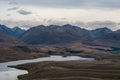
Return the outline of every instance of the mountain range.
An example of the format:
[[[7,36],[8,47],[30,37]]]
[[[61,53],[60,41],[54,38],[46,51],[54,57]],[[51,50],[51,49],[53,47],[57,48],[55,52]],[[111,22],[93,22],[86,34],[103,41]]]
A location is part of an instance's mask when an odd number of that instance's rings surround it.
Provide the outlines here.
[[[18,27],[11,28],[13,29],[6,27],[8,26],[2,25],[0,25],[0,34],[4,34],[16,37],[19,37],[26,31],[22,29]]]
[[[15,60],[24,59],[29,59],[46,56],[51,55],[78,55],[84,57],[92,57],[99,60],[102,59],[119,59],[119,56],[115,54],[119,54],[120,50],[120,30],[114,31],[111,30],[105,27],[103,28],[99,28],[95,30],[89,30],[81,28],[77,26],[69,25],[71,24],[67,24],[62,26],[56,25],[51,25],[47,26],[41,25],[33,27],[27,30],[24,30],[18,27],[12,28],[10,28],[4,25],[0,25],[0,54],[1,54],[0,58],[0,62]]]
[[[76,42],[85,44],[90,45],[102,45],[106,46],[110,45],[110,46],[114,45],[115,47],[117,44],[117,48],[120,44],[120,30],[114,31],[113,31],[108,28],[104,27],[105,28],[100,28],[93,30],[89,30],[81,28],[77,26],[69,25],[71,24],[67,24],[62,26],[56,25],[51,25],[47,26],[41,25],[33,27],[27,30],[24,30],[18,27],[12,28],[13,29],[6,27],[8,26],[2,25],[0,25],[0,34],[2,35],[6,35],[10,37],[8,38],[13,38],[13,36],[17,40],[21,41],[27,44],[31,44],[38,45],[40,44],[45,45],[43,44],[48,45],[59,45],[57,44],[63,45],[72,43],[76,43]],[[2,41],[3,36],[0,36],[0,41]],[[107,43],[107,44],[104,43],[108,42]],[[5,39],[4,41],[6,41]]]

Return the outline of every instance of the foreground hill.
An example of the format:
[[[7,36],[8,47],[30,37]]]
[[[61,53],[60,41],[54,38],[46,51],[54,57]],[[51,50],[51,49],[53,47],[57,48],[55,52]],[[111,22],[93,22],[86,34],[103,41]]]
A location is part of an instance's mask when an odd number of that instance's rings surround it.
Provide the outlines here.
[[[23,42],[19,40],[12,36],[4,34],[0,34],[0,45],[4,44],[5,46],[5,44],[8,45],[14,45],[23,44]],[[2,47],[2,46],[1,45],[1,47]]]
[[[19,80],[120,80],[120,62],[116,62],[108,61],[104,60],[106,61],[95,61],[89,62],[91,61],[85,62],[76,61],[62,62],[42,62],[27,64],[17,66],[17,68],[24,69],[28,70],[29,72],[30,73],[25,75],[19,76]]]
[[[51,51],[58,50],[56,48],[52,47],[48,46],[50,47],[44,46],[37,46],[23,45],[11,45],[13,46],[9,45],[2,45],[4,44],[0,45],[0,56],[1,54],[0,58],[0,62],[13,61],[17,60],[32,59],[40,57],[44,57],[49,55],[47,54],[49,51],[50,49]]]
[[[78,42],[77,44],[73,44],[67,45],[63,47],[64,46],[54,46],[48,45],[50,46],[41,45],[43,46],[37,45],[39,46],[28,45],[22,44],[24,45],[18,44],[20,45],[11,45],[13,46],[9,45],[10,46],[6,45],[0,45],[0,62],[10,61],[24,59],[31,59],[40,57],[52,55],[56,55],[71,56],[71,55],[75,56],[90,57],[95,58],[97,60],[111,59],[115,59],[113,58],[117,59],[120,58],[119,55],[111,54],[110,52],[100,51],[102,50],[97,50],[91,47],[85,46],[81,44],[78,45]]]

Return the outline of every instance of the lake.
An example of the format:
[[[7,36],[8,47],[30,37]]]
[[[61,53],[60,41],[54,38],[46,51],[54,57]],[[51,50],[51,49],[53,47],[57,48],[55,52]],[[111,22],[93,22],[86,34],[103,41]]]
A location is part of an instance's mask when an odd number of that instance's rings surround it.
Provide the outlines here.
[[[75,60],[79,61],[77,60],[82,61],[91,61],[95,59],[93,58],[85,58],[77,56],[69,56],[65,57],[61,56],[49,56],[51,57],[46,57],[40,58],[29,60],[23,60],[13,61],[2,63],[0,63],[0,80],[18,80],[17,76],[25,74],[29,74],[28,73],[26,70],[22,70],[14,68],[7,67],[10,66],[14,66],[22,64],[31,63],[37,62],[48,61],[77,61]]]

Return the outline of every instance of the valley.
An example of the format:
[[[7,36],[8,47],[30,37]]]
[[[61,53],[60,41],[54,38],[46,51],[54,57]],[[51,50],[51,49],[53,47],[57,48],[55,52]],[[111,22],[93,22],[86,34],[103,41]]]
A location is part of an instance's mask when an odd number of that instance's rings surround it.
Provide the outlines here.
[[[30,73],[27,74],[18,76],[19,80],[75,80],[119,80],[120,78],[120,64],[120,38],[119,34],[120,34],[119,30],[115,31],[106,28],[102,28],[94,30],[89,30],[83,29],[79,27],[67,24],[67,25],[60,26],[54,25],[47,26],[47,27],[42,25],[34,27],[31,28],[27,30],[23,30],[19,28],[14,28],[13,30],[5,26],[0,25],[0,61],[1,63],[6,62],[20,60],[24,60],[42,58],[49,57],[52,55],[67,57],[68,56],[76,56],[86,58],[93,58],[96,60],[92,61],[77,61],[79,60],[73,61],[52,61],[46,61],[33,63],[23,64],[15,66],[13,67],[20,69],[26,70]]]
[[[120,13],[120,0],[0,0],[0,58],[0,80],[120,80]]]

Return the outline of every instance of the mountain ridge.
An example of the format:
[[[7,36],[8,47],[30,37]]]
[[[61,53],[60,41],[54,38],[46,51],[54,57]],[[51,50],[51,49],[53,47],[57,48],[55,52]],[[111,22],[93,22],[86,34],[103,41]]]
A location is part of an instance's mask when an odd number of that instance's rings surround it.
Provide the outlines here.
[[[106,27],[100,28],[98,28],[94,30],[89,30],[82,28],[80,28],[80,27],[68,24],[60,26],[58,25],[47,25],[49,26],[41,25],[35,26],[27,30],[22,30],[22,29],[18,27],[11,29],[4,25],[3,27],[1,24],[0,29],[0,33],[5,33],[3,28],[8,29],[6,30],[11,30],[7,32],[11,32],[12,34],[6,32],[8,36],[9,35],[15,37],[24,42],[28,44],[33,44],[37,45],[42,44],[48,45],[49,44],[60,44],[65,45],[70,43],[70,44],[75,42],[76,44],[76,42],[85,44],[89,45],[93,44],[92,45],[96,44],[95,45],[99,43],[100,44],[101,44],[108,42],[113,45],[114,43],[119,45],[120,44],[118,40],[119,40],[120,36],[119,37],[120,33],[119,32],[120,30],[114,31],[113,31],[110,29]],[[107,44],[103,44],[105,45]]]

